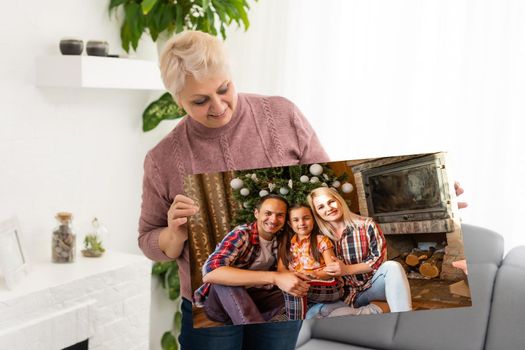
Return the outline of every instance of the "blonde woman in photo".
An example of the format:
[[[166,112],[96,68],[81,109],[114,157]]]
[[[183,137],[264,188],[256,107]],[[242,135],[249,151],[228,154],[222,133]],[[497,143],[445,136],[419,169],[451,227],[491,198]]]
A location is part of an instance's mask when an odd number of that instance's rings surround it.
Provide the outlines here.
[[[344,200],[336,191],[325,187],[314,189],[308,196],[307,199],[321,232],[334,242],[336,258],[326,264],[324,270],[329,276],[342,277],[344,287],[344,294],[343,298],[346,304],[355,307],[367,305],[374,300],[383,300],[387,302],[391,312],[412,311],[411,295],[407,276],[400,264],[394,261],[386,261],[386,240],[379,227],[372,218],[360,216],[351,212]]]

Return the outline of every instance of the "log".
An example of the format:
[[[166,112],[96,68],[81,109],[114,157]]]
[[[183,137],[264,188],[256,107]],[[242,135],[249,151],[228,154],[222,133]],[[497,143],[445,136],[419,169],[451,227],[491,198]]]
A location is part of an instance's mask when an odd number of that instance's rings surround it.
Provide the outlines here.
[[[432,255],[433,256],[420,264],[419,271],[424,277],[434,278],[439,276],[441,272],[444,253],[443,251],[437,251]]]
[[[408,254],[405,260],[406,264],[410,266],[415,267],[419,265],[422,260],[426,260],[430,258],[433,255],[434,249],[426,250],[422,250],[415,248],[414,248],[411,253]]]

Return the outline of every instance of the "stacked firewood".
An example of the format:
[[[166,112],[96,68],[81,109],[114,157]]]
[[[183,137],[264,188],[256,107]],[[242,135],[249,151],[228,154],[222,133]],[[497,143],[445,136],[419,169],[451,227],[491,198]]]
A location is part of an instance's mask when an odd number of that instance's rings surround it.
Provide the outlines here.
[[[439,276],[441,272],[444,254],[444,249],[437,250],[433,247],[431,247],[427,250],[415,248],[409,253],[404,253],[393,259],[401,264],[407,273],[407,274],[412,271],[418,271],[423,276],[427,278],[434,278]]]

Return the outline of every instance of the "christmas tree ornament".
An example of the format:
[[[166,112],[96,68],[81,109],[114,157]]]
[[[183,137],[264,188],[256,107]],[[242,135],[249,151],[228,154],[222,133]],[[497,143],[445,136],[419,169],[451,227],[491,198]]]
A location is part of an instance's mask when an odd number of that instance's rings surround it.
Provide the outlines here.
[[[250,203],[247,201],[243,203],[243,207],[246,209],[249,209],[250,207]]]
[[[323,182],[321,185],[324,187],[328,187],[327,183]]]
[[[293,181],[290,179],[288,182],[288,186],[289,188],[293,188]]]
[[[317,183],[319,182],[319,178],[315,176],[314,176],[310,179],[310,183]]]
[[[312,164],[309,169],[310,173],[315,176],[318,176],[322,174],[323,172],[323,167],[319,164]]]
[[[305,175],[302,175],[300,178],[300,182],[302,183],[306,183],[310,181],[309,177]]]
[[[325,180],[329,180],[329,176],[327,174],[323,174],[323,176]]]
[[[276,185],[272,183],[268,183],[268,187],[270,192],[273,192],[274,188],[275,190]]]
[[[341,183],[337,180],[332,183],[332,187],[337,188],[339,188],[341,185]]]
[[[353,185],[347,182],[345,182],[342,186],[342,191],[345,193],[349,193],[353,191]]]
[[[281,195],[285,195],[289,193],[289,190],[285,187],[281,187],[279,191]]]
[[[248,188],[243,188],[240,190],[240,194],[243,196],[247,196],[251,193],[250,192]]]
[[[251,173],[251,178],[254,182],[258,182],[258,179],[256,174],[254,172],[252,175]]]
[[[262,197],[266,196],[270,193],[266,190],[262,190],[259,192],[259,196]]]
[[[238,178],[235,178],[231,180],[230,185],[232,189],[237,190],[241,189],[242,188],[244,184],[242,180]]]

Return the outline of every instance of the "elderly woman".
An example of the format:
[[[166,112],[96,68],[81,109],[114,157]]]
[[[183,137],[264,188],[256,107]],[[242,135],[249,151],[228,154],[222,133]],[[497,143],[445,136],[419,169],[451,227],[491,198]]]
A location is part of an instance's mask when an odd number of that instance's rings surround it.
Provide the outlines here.
[[[334,242],[337,259],[327,264],[324,270],[328,275],[343,277],[345,294],[343,298],[346,303],[357,307],[369,304],[372,300],[386,300],[392,312],[408,311],[412,309],[410,288],[405,272],[399,263],[392,261],[385,261],[386,253],[386,242],[382,232],[371,218],[360,216],[351,212],[341,196],[336,191],[323,187],[314,190],[308,195],[307,199],[322,233],[331,238]]]
[[[229,70],[227,58],[222,44],[217,38],[201,32],[189,31],[178,34],[168,41],[160,57],[160,66],[163,82],[178,104],[188,113],[169,134],[147,153],[144,164],[144,172],[142,204],[139,226],[139,245],[146,256],[155,261],[174,260],[178,262],[181,285],[183,320],[179,340],[183,349],[294,349],[300,326],[299,322],[258,324],[243,326],[193,329],[192,324],[190,274],[186,224],[188,216],[194,215],[198,210],[194,202],[183,194],[183,178],[189,174],[323,162],[328,161],[328,157],[309,123],[295,105],[286,98],[237,93]],[[283,290],[300,294],[308,291],[308,283],[292,274],[280,274],[275,271],[273,282]]]

